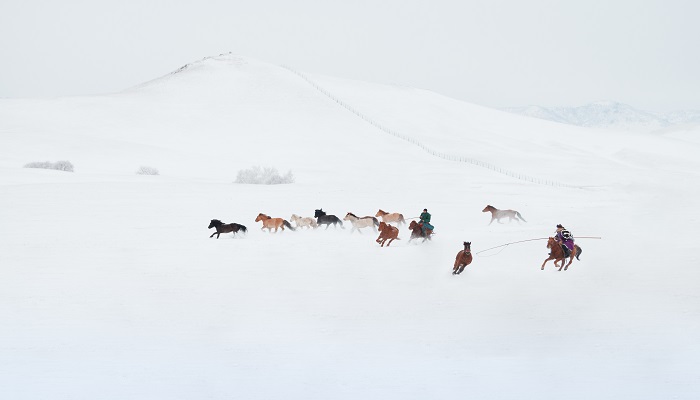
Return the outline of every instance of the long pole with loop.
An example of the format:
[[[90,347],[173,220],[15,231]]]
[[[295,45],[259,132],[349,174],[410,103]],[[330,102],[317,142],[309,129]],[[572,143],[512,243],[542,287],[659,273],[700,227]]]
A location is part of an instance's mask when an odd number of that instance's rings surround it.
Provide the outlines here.
[[[479,251],[474,253],[475,255],[480,253],[498,248],[508,246],[512,244],[540,240],[547,240],[550,238],[546,237],[548,238],[537,238],[518,241],[508,243],[494,247]],[[584,238],[591,239],[602,239],[602,237],[584,236],[577,236],[576,239],[580,239]]]

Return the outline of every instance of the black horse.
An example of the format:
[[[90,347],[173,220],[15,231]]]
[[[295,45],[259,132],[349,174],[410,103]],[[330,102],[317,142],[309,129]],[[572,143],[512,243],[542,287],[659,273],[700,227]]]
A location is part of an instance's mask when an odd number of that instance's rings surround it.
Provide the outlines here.
[[[341,229],[345,229],[341,220],[337,216],[333,215],[328,215],[321,209],[316,209],[314,215],[317,219],[318,225],[326,225],[326,230],[332,223],[337,229],[337,224],[340,224]]]
[[[227,233],[231,232],[235,234],[236,232],[241,231],[246,234],[247,228],[240,224],[235,223],[225,224],[217,219],[212,219],[207,229],[216,228],[216,232],[211,235],[210,238],[216,235],[218,240],[220,233]]]

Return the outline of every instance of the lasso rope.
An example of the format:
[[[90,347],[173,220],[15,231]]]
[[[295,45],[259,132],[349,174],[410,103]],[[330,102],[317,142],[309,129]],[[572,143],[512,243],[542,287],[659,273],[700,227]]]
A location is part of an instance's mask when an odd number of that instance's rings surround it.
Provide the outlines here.
[[[532,241],[541,240],[547,240],[550,238],[546,237],[548,238],[537,238],[524,240],[513,242],[508,243],[490,248],[473,253],[476,254],[474,255],[484,252],[498,248],[502,247],[506,247],[512,244],[514,244]],[[602,237],[583,236],[579,236],[574,239],[581,239],[585,238],[590,239],[602,239]],[[492,255],[491,256],[499,254],[502,250]]]

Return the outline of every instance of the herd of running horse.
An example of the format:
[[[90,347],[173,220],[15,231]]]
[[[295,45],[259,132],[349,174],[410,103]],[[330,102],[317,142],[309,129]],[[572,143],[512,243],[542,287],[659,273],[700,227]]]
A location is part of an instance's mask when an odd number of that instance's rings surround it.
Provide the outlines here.
[[[329,215],[321,209],[316,209],[313,217],[301,217],[293,213],[290,220],[295,223],[296,227],[283,218],[274,218],[260,212],[254,221],[262,223],[261,231],[267,229],[270,233],[287,228],[293,231],[303,228],[315,229],[324,224],[327,230],[331,225],[345,229],[342,221],[349,221],[352,226],[351,233],[356,230],[361,233],[363,228],[371,228],[375,233],[379,231],[379,237],[375,240],[382,248],[386,243],[387,247],[395,240],[400,240],[398,225],[406,225],[406,220],[401,213],[389,213],[379,209],[374,217],[370,216],[359,217],[349,211],[341,221],[336,215]],[[216,235],[218,240],[221,233],[247,233],[247,228],[243,225],[236,223],[224,223],[217,219],[212,219],[207,229],[215,228],[215,232],[210,237]],[[494,220],[501,224],[501,219],[508,218],[509,223],[514,220],[526,222],[519,212],[514,210],[500,210],[488,204],[482,211],[491,213],[490,225]],[[464,249],[459,251],[456,257],[453,269],[453,274],[460,274],[472,261],[471,242],[463,242]],[[432,230],[425,230],[420,223],[412,219],[408,227],[411,232],[410,242],[415,239],[431,240]],[[549,243],[547,247],[551,249],[550,256],[544,261],[555,260],[555,266],[561,261],[560,271],[564,266],[566,258],[562,249]],[[574,254],[564,269],[566,270],[573,260]],[[394,222],[397,226],[390,225]],[[549,238],[551,243],[554,238]],[[544,262],[541,268],[544,269]],[[381,218],[380,222],[377,218]]]

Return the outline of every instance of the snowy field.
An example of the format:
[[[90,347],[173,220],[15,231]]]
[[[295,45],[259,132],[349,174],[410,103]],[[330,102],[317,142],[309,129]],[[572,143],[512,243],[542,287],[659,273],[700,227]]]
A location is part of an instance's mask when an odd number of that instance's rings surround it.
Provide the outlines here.
[[[307,75],[251,59],[227,55],[202,60],[172,74],[116,94],[50,99],[0,99],[0,398],[16,399],[696,399],[700,394],[700,260],[695,230],[700,216],[695,198],[700,191],[700,127],[688,127],[645,133],[585,129],[501,112],[415,89]],[[373,216],[379,208],[413,217],[428,207],[437,230],[433,242],[409,245],[407,228],[389,248],[379,248],[372,232],[350,234],[349,222],[344,229],[267,233],[254,220],[259,212],[289,220],[291,215],[312,216],[317,207],[342,218],[347,212]],[[550,236],[559,222],[578,236],[601,236],[602,240],[578,239],[584,255],[564,272],[541,265],[548,252],[542,239],[483,251],[507,243]],[[294,185],[234,185],[237,171],[257,165],[295,173]],[[210,240],[209,219],[247,225],[248,235]],[[491,216],[480,211],[487,205],[519,210],[528,223],[488,224]],[[451,275],[453,260],[463,241],[471,241],[475,259],[460,277]],[[21,167],[29,162],[68,160],[75,165],[75,173]],[[157,177],[134,174],[141,165],[159,169]]]

